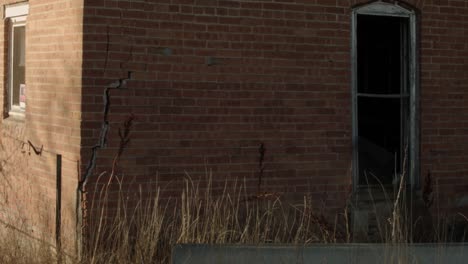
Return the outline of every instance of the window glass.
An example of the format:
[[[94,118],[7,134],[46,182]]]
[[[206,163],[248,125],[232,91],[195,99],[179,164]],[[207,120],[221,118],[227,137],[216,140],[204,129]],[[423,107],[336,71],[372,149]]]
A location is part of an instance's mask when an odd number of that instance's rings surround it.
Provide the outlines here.
[[[12,41],[13,39],[12,48],[12,84],[11,82],[12,88],[12,106],[20,106],[20,89],[23,93],[22,96],[25,96],[25,33],[25,26],[23,25],[21,26],[13,26],[13,32]],[[22,98],[22,102],[26,98]]]

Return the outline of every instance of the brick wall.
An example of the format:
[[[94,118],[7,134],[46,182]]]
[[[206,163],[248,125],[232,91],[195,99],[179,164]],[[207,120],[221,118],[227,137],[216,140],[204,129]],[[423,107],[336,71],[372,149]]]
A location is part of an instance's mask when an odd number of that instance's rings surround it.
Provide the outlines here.
[[[132,182],[145,185],[158,179],[158,185],[175,194],[179,185],[166,183],[180,181],[187,173],[194,177],[202,177],[209,171],[216,182],[246,178],[249,186],[256,192],[258,171],[259,147],[263,142],[266,148],[263,188],[267,190],[311,194],[317,203],[325,203],[328,208],[341,209],[349,182],[351,161],[350,72],[350,7],[363,1],[270,2],[230,1],[175,1],[164,3],[94,1],[86,5],[85,34],[84,114],[82,164],[89,158],[90,148],[99,137],[103,113],[102,94],[106,85],[132,71],[134,79],[124,91],[112,91],[112,104],[110,110],[111,127],[108,146],[99,153],[97,173],[108,170],[118,147],[117,127],[132,112],[136,118],[131,142],[121,161],[121,172]],[[465,55],[463,14],[467,7],[463,1],[412,1],[420,9],[421,135],[421,179],[430,171],[435,185],[436,197],[443,207],[459,207],[466,192],[467,161],[463,151],[467,149],[466,136]],[[165,48],[172,50],[171,54],[164,55]],[[214,61],[220,64],[208,66],[207,62]]]
[[[112,123],[107,148],[99,152],[97,172],[108,171],[119,140],[117,133],[120,124],[131,112],[136,117],[130,143],[121,160],[121,172],[141,185],[157,179],[160,186],[179,181],[187,174],[194,178],[205,177],[208,170],[216,184],[223,185],[225,180],[246,179],[253,192],[257,190],[260,144],[264,144],[266,151],[264,162],[263,190],[300,193],[311,192],[314,197],[323,197],[324,189],[329,191],[325,200],[330,207],[340,208],[349,183],[351,144],[349,72],[349,7],[298,3],[236,1],[161,1],[156,4],[140,1],[92,1],[86,3],[85,14],[83,101],[83,142],[82,159],[84,164],[100,132],[102,116],[102,94],[107,84],[133,71],[133,79],[125,90],[111,92],[110,118]],[[180,185],[173,183],[164,189],[169,192],[176,192]],[[217,60],[219,65],[207,65],[210,60]],[[171,55],[164,55],[164,47],[172,51]]]
[[[350,16],[352,7],[367,1],[318,0],[314,1],[235,1],[174,0],[170,1],[86,1],[84,16],[82,168],[86,168],[92,147],[98,142],[103,116],[103,93],[106,85],[133,72],[133,78],[125,89],[111,91],[109,140],[107,146],[98,152],[96,174],[111,170],[111,165],[119,144],[118,127],[132,113],[135,119],[130,143],[121,159],[119,170],[131,182],[145,185],[158,180],[152,187],[161,186],[169,193],[177,191],[177,182],[188,174],[194,178],[204,177],[209,170],[215,183],[221,185],[226,180],[245,179],[254,192],[257,187],[259,148],[262,142],[266,149],[264,160],[263,190],[307,193],[333,210],[341,208],[351,177],[351,123]],[[463,196],[468,185],[467,134],[466,56],[468,49],[465,43],[467,5],[464,1],[408,1],[420,10],[420,27],[421,111],[421,178],[430,170],[442,201],[454,203]]]
[[[47,1],[30,0],[29,4],[30,8],[26,28],[26,64],[27,106],[24,118],[7,117],[1,121],[2,162],[4,162],[4,174],[12,184],[4,188],[7,197],[1,207],[5,212],[5,217],[17,224],[21,222],[20,228],[35,230],[34,235],[39,237],[45,231],[47,239],[53,240],[55,228],[56,178],[56,154],[62,154],[62,219],[64,246],[69,249],[74,246],[75,226],[76,189],[78,177],[78,169],[80,142],[82,50],[82,1],[45,0]],[[0,57],[3,62],[0,66],[1,79],[6,80],[7,50],[7,43],[2,38]],[[36,155],[28,141],[38,149],[42,149],[41,155]],[[5,81],[0,83],[1,95],[6,94]],[[4,5],[18,1],[0,1],[3,10]],[[2,22],[0,30],[6,36],[6,30]],[[5,100],[0,100],[4,107]]]
[[[462,201],[468,190],[468,157],[466,153],[468,149],[468,117],[467,72],[468,68],[467,63],[468,47],[466,43],[468,4],[464,1],[435,1],[424,5],[421,26],[421,146],[422,178],[431,170],[436,186],[440,192],[438,197],[441,203],[459,207],[467,207]]]
[[[336,210],[341,209],[350,181],[351,154],[350,17],[351,7],[364,1],[319,0],[311,1],[229,1],[183,0],[161,1],[91,1],[31,0],[27,28],[27,71],[28,99],[25,119],[19,121],[8,118],[2,120],[2,155],[8,162],[2,165],[11,182],[1,187],[6,196],[2,199],[7,217],[16,213],[53,230],[55,194],[55,154],[63,154],[63,198],[65,230],[75,230],[75,191],[79,168],[83,177],[91,159],[92,147],[99,143],[105,112],[103,95],[109,84],[126,77],[130,70],[133,74],[125,89],[110,89],[108,143],[97,151],[96,168],[88,180],[91,187],[101,172],[110,171],[119,146],[118,129],[131,113],[135,117],[130,141],[117,166],[119,176],[126,175],[126,183],[154,188],[163,187],[167,194],[175,194],[187,173],[193,178],[212,176],[215,186],[222,186],[225,180],[245,179],[252,192],[257,192],[261,144],[265,149],[262,190],[301,194],[309,193],[316,201]],[[440,0],[408,1],[420,10],[421,128],[421,179],[430,171],[434,180],[437,199],[444,205],[461,206],[468,187],[468,161],[466,156],[468,131],[466,83],[467,75],[466,17],[468,6],[465,1]],[[35,146],[44,146],[42,155],[37,157],[27,143],[28,139]],[[5,61],[7,52],[5,41],[1,40],[0,57]],[[5,62],[0,70],[5,81]],[[15,1],[1,1],[2,6]],[[0,28],[5,33],[4,23]],[[5,92],[3,81],[0,86]]]

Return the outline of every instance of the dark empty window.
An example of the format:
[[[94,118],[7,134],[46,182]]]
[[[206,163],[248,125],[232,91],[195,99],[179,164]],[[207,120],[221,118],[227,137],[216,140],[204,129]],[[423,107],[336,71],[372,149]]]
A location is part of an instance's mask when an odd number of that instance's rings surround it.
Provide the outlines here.
[[[391,184],[395,175],[401,174],[403,157],[408,134],[408,113],[407,72],[407,46],[408,19],[399,17],[367,15],[357,15],[357,56],[358,74],[357,85],[358,91],[357,95],[359,171],[359,184],[376,183]]]
[[[399,5],[383,2],[374,2],[368,5],[361,6],[353,10],[353,113],[354,177],[356,186],[388,184],[397,183],[405,168],[408,173],[407,183],[414,183],[418,155],[416,115],[417,105],[417,79],[415,23],[415,13]],[[406,156],[406,166],[402,165]]]

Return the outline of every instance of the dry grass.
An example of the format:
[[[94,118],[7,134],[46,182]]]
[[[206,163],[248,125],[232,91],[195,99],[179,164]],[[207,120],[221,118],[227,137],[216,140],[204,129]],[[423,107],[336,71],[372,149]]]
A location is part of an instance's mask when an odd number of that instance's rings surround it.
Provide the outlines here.
[[[136,196],[123,188],[123,180],[114,175],[105,185],[97,185],[90,198],[89,211],[89,221],[87,242],[81,261],[68,256],[62,257],[70,263],[169,263],[171,250],[174,245],[180,243],[237,244],[288,243],[298,245],[313,243],[326,243],[351,242],[352,235],[349,230],[347,213],[327,218],[321,212],[314,208],[310,198],[306,196],[300,201],[288,201],[284,196],[274,193],[264,193],[252,196],[247,193],[244,181],[226,183],[219,194],[214,195],[210,180],[204,182],[204,186],[186,177],[178,198],[166,200],[161,199],[160,190],[156,190],[152,193],[141,189]],[[0,233],[0,263],[53,263],[57,261],[57,255],[53,246],[41,240],[33,239],[10,226]],[[408,224],[404,221],[406,212],[402,195],[394,202],[392,216],[388,221],[388,227],[392,231],[390,236],[386,236],[384,242],[401,244],[412,242],[408,237]],[[118,200],[111,199],[111,180],[118,185]],[[446,229],[440,228],[436,234],[440,237],[448,234]],[[111,207],[107,201],[113,201]],[[149,195],[151,199],[143,199]],[[344,207],[344,212],[350,210]]]
[[[112,217],[105,217],[110,213],[105,202],[90,205],[95,216],[89,230],[90,235],[85,257],[87,263],[150,263],[155,261],[168,263],[172,246],[179,243],[236,244],[286,243],[296,244],[344,242],[347,236],[341,231],[338,223],[331,225],[312,207],[311,200],[307,197],[296,203],[287,203],[277,194],[248,195],[244,183],[226,183],[220,195],[212,195],[210,182],[202,189],[199,184],[187,177],[178,199],[161,201],[159,190],[152,194],[153,199],[145,202],[142,198],[133,206],[128,206],[126,192],[122,190],[116,210],[111,212]],[[109,195],[106,187],[102,188],[92,201],[106,201]]]
[[[32,237],[18,229],[3,222],[0,227],[0,263],[5,264],[39,264],[56,263],[57,261],[54,247],[45,242],[45,239],[39,239]]]

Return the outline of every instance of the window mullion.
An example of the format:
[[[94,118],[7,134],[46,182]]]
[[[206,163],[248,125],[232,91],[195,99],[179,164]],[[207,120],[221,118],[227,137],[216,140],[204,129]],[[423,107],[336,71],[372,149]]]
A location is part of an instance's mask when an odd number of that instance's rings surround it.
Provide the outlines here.
[[[381,98],[407,98],[411,95],[407,94],[384,94],[366,93],[357,93],[357,96],[360,97],[364,97]]]

